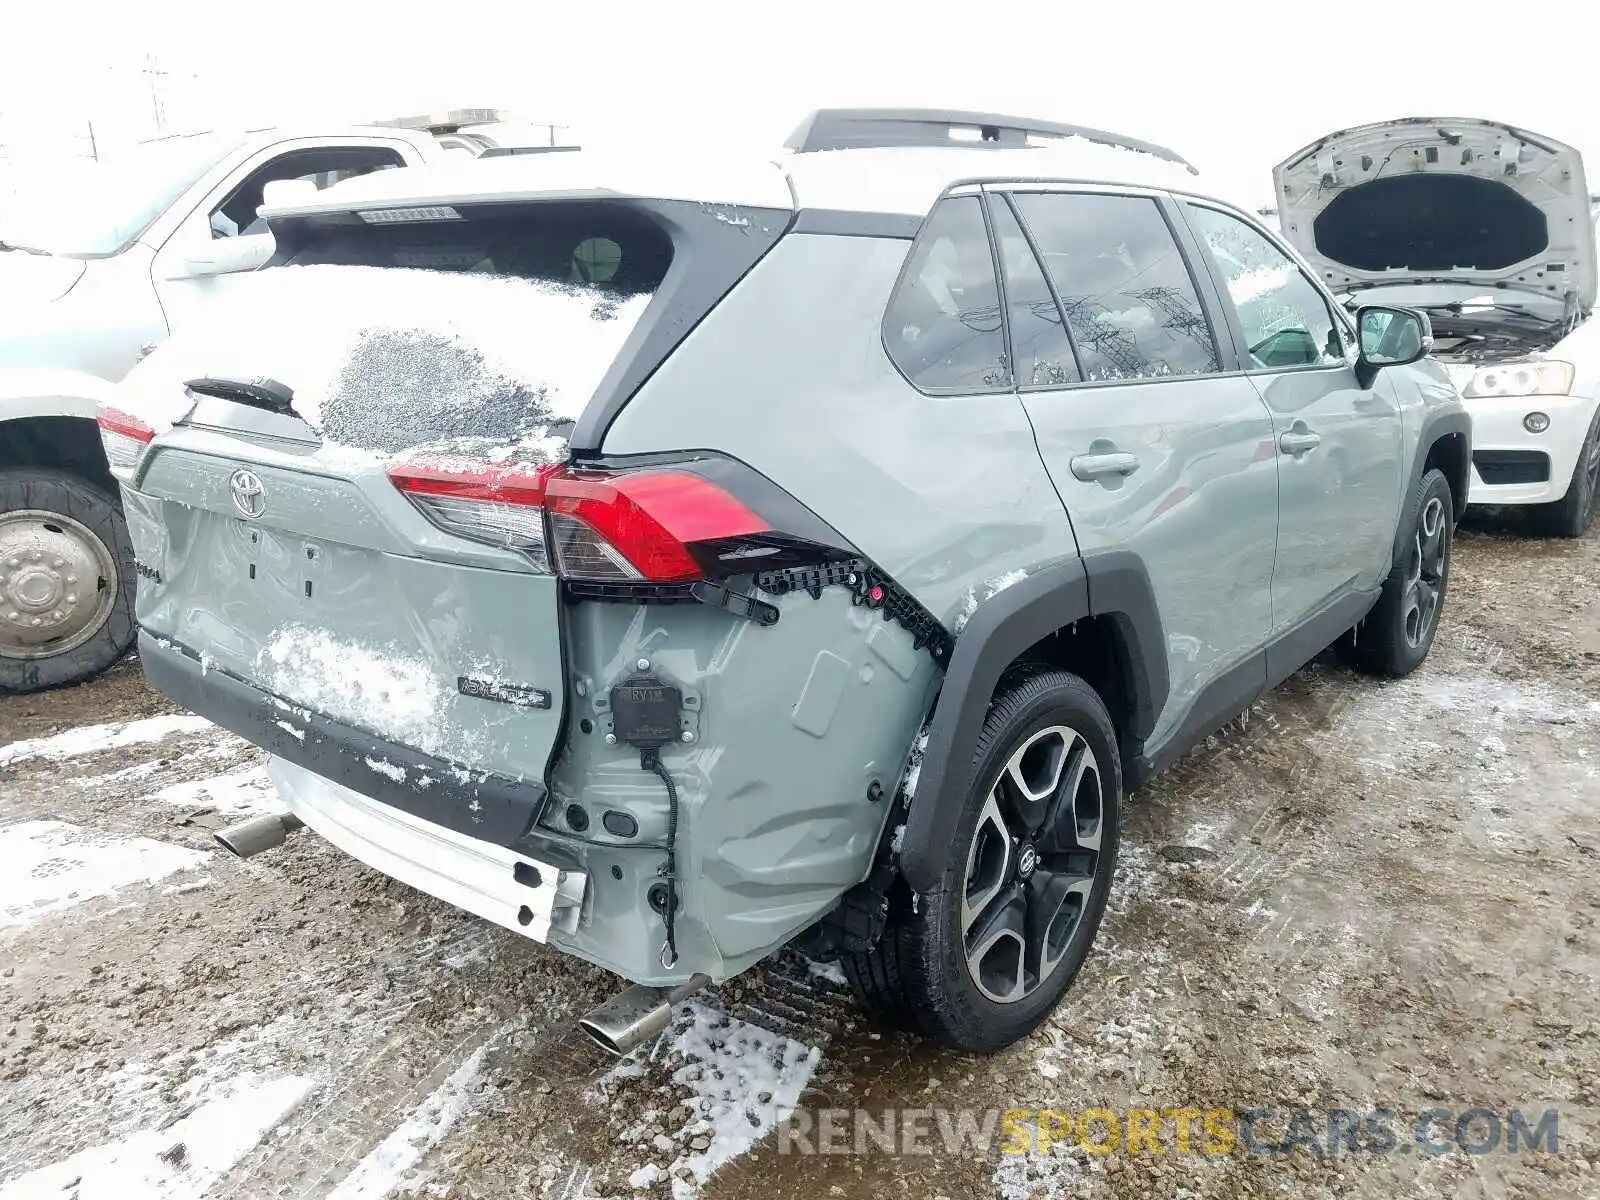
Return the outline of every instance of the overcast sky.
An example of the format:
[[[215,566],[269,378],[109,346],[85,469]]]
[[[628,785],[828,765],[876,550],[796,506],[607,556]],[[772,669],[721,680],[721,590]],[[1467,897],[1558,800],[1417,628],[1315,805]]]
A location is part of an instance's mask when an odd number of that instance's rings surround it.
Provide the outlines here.
[[[1237,199],[1267,204],[1272,163],[1310,140],[1338,128],[1401,115],[1490,116],[1573,143],[1600,163],[1600,91],[1560,49],[1515,37],[1502,2],[1332,4],[1219,0],[1209,4],[1053,2],[962,4],[816,0],[800,5],[712,3],[690,0],[553,5],[482,0],[437,4],[433,21],[411,0],[394,4],[293,0],[235,7],[177,1],[85,16],[75,4],[8,18],[0,60],[0,139],[16,158],[81,140],[91,119],[103,147],[150,136],[154,128],[148,57],[154,54],[168,129],[394,115],[435,107],[495,105],[572,126],[587,144],[622,136],[774,145],[814,106],[903,104],[986,109],[1102,126],[1173,146]],[[1557,30],[1560,10],[1571,10],[1574,35],[1583,24],[1581,0],[1539,5],[1538,30]]]

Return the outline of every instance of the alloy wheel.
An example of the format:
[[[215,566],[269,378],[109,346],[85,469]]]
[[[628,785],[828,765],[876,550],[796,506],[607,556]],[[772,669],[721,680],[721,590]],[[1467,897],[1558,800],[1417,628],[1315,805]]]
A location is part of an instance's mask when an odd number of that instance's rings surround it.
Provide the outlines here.
[[[1104,808],[1100,767],[1084,736],[1067,726],[1051,726],[1034,732],[1011,754],[988,789],[968,851],[960,917],[963,951],[972,981],[985,996],[996,1003],[1015,1003],[1033,994],[1060,965],[1091,904],[1099,863]]]
[[[1437,618],[1439,603],[1448,567],[1448,529],[1443,500],[1436,496],[1427,500],[1418,517],[1404,594],[1403,629],[1407,643],[1415,649],[1425,643]]]

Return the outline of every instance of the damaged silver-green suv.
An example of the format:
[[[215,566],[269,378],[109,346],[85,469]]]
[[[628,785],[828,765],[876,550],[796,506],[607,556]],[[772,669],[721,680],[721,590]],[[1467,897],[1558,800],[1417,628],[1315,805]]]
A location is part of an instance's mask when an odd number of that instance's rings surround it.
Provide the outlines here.
[[[615,971],[637,986],[585,1019],[594,1036],[622,1051],[661,1026],[668,1003],[799,940],[812,956],[837,958],[865,1002],[954,1046],[991,1051],[1042,1021],[1083,963],[1108,900],[1125,793],[1332,643],[1363,669],[1400,676],[1427,656],[1445,599],[1453,526],[1465,502],[1471,428],[1417,312],[1387,307],[1345,313],[1272,232],[1203,191],[1173,152],[1108,133],[979,114],[852,110],[815,113],[775,159],[605,158],[588,153],[378,173],[265,209],[278,245],[274,263],[135,370],[99,420],[137,554],[139,654],[158,688],[264,748],[287,813],[228,834],[248,854],[303,824],[364,862],[489,920]]]

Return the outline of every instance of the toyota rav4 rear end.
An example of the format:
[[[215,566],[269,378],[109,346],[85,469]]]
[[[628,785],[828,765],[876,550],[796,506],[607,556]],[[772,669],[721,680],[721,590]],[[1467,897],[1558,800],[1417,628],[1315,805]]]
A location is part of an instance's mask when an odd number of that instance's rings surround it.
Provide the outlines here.
[[[860,550],[761,473],[711,450],[665,446],[658,456],[568,461],[573,422],[603,423],[780,239],[795,215],[785,174],[768,162],[718,177],[726,202],[708,205],[654,185],[646,197],[571,154],[523,192],[496,180],[531,178],[528,164],[511,161],[429,173],[429,199],[387,200],[395,181],[357,181],[271,217],[280,257],[211,322],[171,341],[137,369],[100,423],[137,547],[141,660],[152,682],[180,702],[267,749],[277,790],[298,818],[356,858],[454,904],[646,984],[732,976],[814,921],[870,871],[891,796],[935,686],[944,631],[916,602],[867,570]],[[782,576],[763,593],[745,586],[757,570]]]

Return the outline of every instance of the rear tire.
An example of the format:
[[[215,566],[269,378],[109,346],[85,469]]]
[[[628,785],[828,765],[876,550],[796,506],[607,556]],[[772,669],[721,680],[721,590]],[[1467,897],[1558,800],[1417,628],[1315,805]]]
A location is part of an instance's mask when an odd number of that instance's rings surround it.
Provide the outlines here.
[[[106,669],[126,654],[134,638],[133,607],[135,585],[132,548],[121,511],[113,494],[81,477],[51,468],[0,469],[0,694],[30,692],[83,681]]]
[[[1379,599],[1347,643],[1347,658],[1356,669],[1378,676],[1400,678],[1413,672],[1427,657],[1435,638],[1445,602],[1454,526],[1453,498],[1447,479],[1439,469],[1431,469],[1418,482],[1401,517],[1409,534],[1403,551],[1383,584]]]
[[[1049,1016],[1082,967],[1102,920],[1115,868],[1123,785],[1115,731],[1101,698],[1078,676],[1042,668],[1009,684],[994,700],[973,752],[974,772],[938,887],[930,893],[896,895],[882,941],[869,953],[843,956],[842,967],[861,1003],[884,1017],[960,1051],[995,1052],[1026,1036]]]
[[[1536,506],[1531,517],[1539,531],[1549,536],[1575,538],[1583,536],[1593,522],[1600,488],[1600,410],[1597,410],[1580,451],[1566,494],[1562,500]]]

